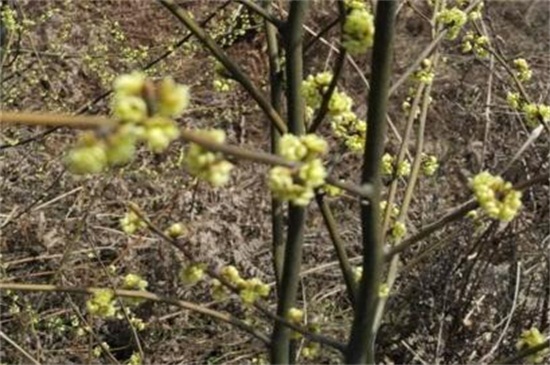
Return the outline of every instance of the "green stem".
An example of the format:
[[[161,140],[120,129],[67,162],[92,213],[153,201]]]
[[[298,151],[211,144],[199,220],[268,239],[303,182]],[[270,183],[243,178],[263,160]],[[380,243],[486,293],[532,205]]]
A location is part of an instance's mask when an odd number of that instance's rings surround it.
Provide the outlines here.
[[[340,77],[346,59],[347,53],[344,47],[340,45],[339,50],[338,57],[335,64],[332,78],[328,88],[324,94],[322,100],[321,105],[307,133],[314,133],[318,128],[327,114],[330,101],[336,88],[337,83]],[[339,17],[342,29],[345,21],[346,13],[345,5],[343,1],[339,1],[338,3]],[[341,43],[343,43],[343,39],[341,39]],[[341,33],[343,36],[343,29]]]
[[[369,204],[361,204],[361,217],[363,236],[363,275],[360,283],[357,301],[357,305],[348,346],[345,364],[375,364],[375,343],[376,333],[374,325],[383,257],[383,249],[381,233],[379,222],[380,212],[379,206],[381,186],[380,168],[383,151],[386,126],[386,115],[392,58],[392,46],[395,16],[397,1],[393,0],[377,2],[375,25],[376,30],[373,49],[371,90],[368,100],[368,112],[367,116],[368,126],[362,177],[362,184],[370,184],[373,188],[373,194]]]
[[[171,0],[157,0],[175,16],[202,42],[205,47],[209,49],[214,57],[232,74],[233,78],[243,86],[266,114],[271,121],[281,133],[286,133],[286,127],[281,117],[276,111],[271,104],[254,85],[239,66],[229,58],[226,54],[214,41],[211,37],[207,35],[201,27],[182,9]]]
[[[280,53],[277,38],[277,28],[266,20],[264,26],[265,26],[268,51],[270,84],[270,90],[271,102],[277,113],[281,114],[282,108],[283,84],[283,77],[280,62]],[[284,235],[283,206],[281,201],[272,195],[271,201],[272,239],[273,260],[275,275],[276,291],[279,296],[284,256]],[[280,134],[272,124],[271,129],[271,153],[278,155],[279,151],[278,144],[279,144]],[[270,7],[271,0],[266,0],[263,4],[267,12]]]
[[[305,133],[304,116],[304,103],[301,93],[301,85],[303,78],[303,24],[309,1],[299,1],[291,1],[289,15],[285,31],[285,38],[287,87],[288,131],[296,135],[301,135]],[[289,204],[288,228],[280,296],[277,305],[277,315],[284,318],[290,309],[295,306],[299,282],[299,276],[302,258],[302,251],[305,222],[305,208]],[[290,345],[291,333],[290,329],[279,322],[276,322],[273,329],[271,352],[271,363],[276,364],[288,364],[293,360],[290,356]]]
[[[347,254],[345,249],[345,245],[339,234],[336,222],[330,208],[323,195],[317,192],[316,197],[317,202],[322,214],[323,219],[328,231],[335,250],[347,290],[350,301],[354,307],[357,295],[357,286],[355,282],[352,268]]]

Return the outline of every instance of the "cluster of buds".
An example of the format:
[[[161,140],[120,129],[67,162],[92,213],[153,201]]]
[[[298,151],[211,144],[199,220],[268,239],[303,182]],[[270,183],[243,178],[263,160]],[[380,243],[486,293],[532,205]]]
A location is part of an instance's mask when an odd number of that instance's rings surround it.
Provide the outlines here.
[[[215,70],[215,76],[212,84],[215,91],[220,92],[227,92],[231,91],[234,87],[235,83],[231,77],[230,72],[226,69],[224,65],[219,62],[215,61],[214,72]]]
[[[86,302],[86,306],[88,311],[91,315],[97,316],[103,318],[110,318],[115,316],[118,309],[116,305],[115,295],[113,291],[109,289],[100,289],[93,292],[92,297]]]
[[[332,129],[335,136],[341,139],[347,148],[354,152],[360,152],[364,150],[366,135],[367,125],[366,121],[359,119],[356,114],[350,111],[348,111],[333,118],[331,124]]]
[[[489,41],[488,37],[475,34],[472,32],[467,32],[467,34],[463,37],[462,42],[462,52],[465,53],[473,52],[475,55],[481,58],[487,57],[488,55],[487,46],[488,48]]]
[[[386,298],[389,296],[390,290],[389,285],[386,283],[381,283],[379,288],[379,292],[378,294],[380,298]]]
[[[391,207],[390,208],[390,217],[394,218],[395,217],[399,214],[399,209],[395,203],[392,203]],[[381,211],[382,216],[385,215],[386,209],[388,209],[388,203],[386,200],[382,200],[379,204],[380,208],[380,213]]]
[[[516,350],[522,350],[532,348],[540,345],[546,342],[548,340],[540,332],[537,328],[534,327],[530,329],[523,331],[520,337],[520,339],[516,344]],[[527,359],[530,363],[538,364],[543,362],[545,356],[549,354],[550,351],[547,349],[543,349],[545,350],[540,351],[535,354],[529,356]]]
[[[516,71],[516,76],[519,80],[523,82],[528,81],[530,80],[532,76],[532,72],[527,62],[524,58],[518,58],[513,61],[513,64]]]
[[[521,200],[521,192],[514,190],[511,183],[504,181],[501,177],[491,175],[489,172],[485,171],[480,173],[470,180],[470,187],[473,191],[478,202],[484,211],[492,218],[507,222],[511,221],[517,214],[522,205]]]
[[[324,72],[314,75],[309,75],[302,83],[301,92],[308,108],[314,110],[320,107],[324,95],[328,89],[333,77],[332,73],[328,72]],[[338,91],[338,88],[335,88],[329,101],[328,108],[328,112],[331,116],[335,116],[352,109],[353,101],[348,95],[343,92]]]
[[[437,21],[442,24],[446,26],[448,30],[447,38],[451,40],[455,39],[459,34],[462,28],[466,24],[468,17],[465,12],[456,7],[454,7],[450,9],[445,9],[441,11],[437,15]]]
[[[514,110],[520,110],[524,104],[524,102],[521,96],[518,92],[512,92],[508,91],[506,99],[508,106]]]
[[[130,273],[125,276],[122,281],[122,288],[128,290],[132,290],[145,291],[148,285],[147,281],[143,279],[138,275]],[[136,306],[142,303],[143,299],[137,298],[125,298],[124,301],[127,305]],[[129,310],[129,308],[124,308],[128,311],[127,315],[130,317],[136,317]],[[139,318],[135,320],[137,325],[141,326],[142,324],[139,323],[140,319]],[[118,316],[122,319],[124,316],[121,312]]]
[[[439,167],[439,163],[437,157],[433,155],[428,155],[423,153],[422,156],[421,167],[422,171],[425,176],[433,176],[438,169]]]
[[[522,111],[523,111],[525,115],[526,123],[530,126],[535,126],[542,122],[542,123],[546,123],[550,122],[550,106],[544,104],[540,104],[530,103],[529,104],[525,103],[522,107]]]
[[[324,184],[327,173],[319,156],[327,152],[328,147],[326,142],[321,138],[313,134],[304,135],[299,137],[291,134],[284,134],[279,141],[279,149],[281,156],[290,161],[300,163],[296,168],[283,167],[281,166],[273,167],[270,171],[268,179],[269,186],[274,195],[278,198],[285,201],[289,201],[298,206],[306,206],[314,196],[314,189],[319,187]]]
[[[126,275],[123,279],[122,287],[125,289],[132,290],[136,290],[143,291],[147,288],[148,284],[148,282],[139,276],[140,275],[130,273]]]
[[[479,1],[477,5],[472,9],[468,15],[468,19],[471,20],[476,20],[481,18],[482,16],[482,11],[484,7],[484,3],[483,1]],[[465,9],[471,5],[472,1],[473,0],[457,0],[456,4],[459,8],[464,9]]]
[[[391,229],[391,238],[396,241],[400,240],[401,239],[406,235],[407,231],[406,225],[402,222],[400,221],[396,221],[393,225]]]
[[[119,166],[130,162],[134,157],[137,143],[141,141],[146,143],[149,148],[156,153],[164,151],[172,141],[179,137],[179,129],[173,118],[179,116],[189,104],[189,90],[187,86],[177,84],[172,78],[166,78],[157,83],[148,80],[142,72],[135,72],[130,74],[119,76],[114,82],[114,96],[112,100],[112,112],[118,123],[107,133],[100,135],[92,133],[84,133],[76,145],[67,155],[65,159],[70,171],[76,174],[98,173],[110,166]]]
[[[144,228],[148,225],[134,212],[130,209],[120,221],[121,226],[124,232],[128,234],[132,234],[139,230],[139,229]]]
[[[286,317],[289,322],[295,325],[300,325],[303,321],[304,317],[304,313],[303,310],[293,307],[289,309],[289,310]]]
[[[208,181],[212,186],[217,187],[224,185],[230,180],[230,172],[234,166],[231,163],[224,159],[222,154],[209,151],[203,147],[195,143],[191,143],[188,148],[184,158],[184,163],[188,171],[193,175],[201,179]],[[224,131],[220,130],[203,130],[195,132],[197,135],[208,139],[215,143],[219,144],[224,143],[226,136]]]
[[[406,226],[403,222],[399,221],[394,221],[391,227],[390,234],[392,240],[397,241],[404,237],[407,232]],[[399,209],[396,204],[392,203],[391,207],[388,207],[388,202],[385,200],[380,201],[380,206],[381,220],[385,216],[387,208],[389,211],[389,216],[392,220],[396,218],[399,214]]]
[[[532,127],[536,126],[540,123],[546,123],[550,122],[550,105],[531,103],[526,102],[518,92],[510,92],[510,90],[507,94],[506,99],[508,106],[512,109],[516,111],[520,111],[524,113],[527,125]]]
[[[367,6],[366,2],[358,0],[346,0],[345,5],[347,13],[343,28],[343,46],[351,55],[357,55],[365,53],[373,44],[375,28],[374,23],[374,18]]]
[[[252,305],[257,299],[268,297],[270,292],[270,287],[258,278],[252,278],[248,280],[242,278],[237,270],[234,266],[230,265],[224,267],[220,272],[221,277],[222,277],[230,283],[236,286],[239,290],[239,295],[242,301],[247,305]],[[213,289],[217,289],[215,285]]]
[[[364,148],[367,125],[364,120],[360,120],[352,110],[353,105],[353,101],[351,97],[335,88],[328,104],[328,113],[331,118],[331,126],[334,133],[337,138],[341,139],[346,147],[353,151],[362,151]],[[302,94],[306,102],[306,113],[309,119],[314,114],[314,110],[318,109],[321,105],[322,100],[331,82],[333,75],[329,72],[323,72],[315,75],[310,75],[302,82]]]
[[[419,82],[427,85],[432,83],[434,79],[435,73],[434,75],[433,65],[431,60],[427,58],[422,61],[420,70],[416,71],[413,75],[413,79],[417,80]]]
[[[175,239],[179,237],[184,236],[188,233],[188,231],[185,225],[181,223],[172,223],[174,224],[170,225],[168,229],[166,229],[164,233],[168,236],[173,239]]]
[[[382,175],[388,175],[393,176],[394,174],[399,177],[404,177],[409,175],[411,171],[411,166],[410,161],[404,160],[399,163],[397,167],[395,165],[395,157],[389,154],[390,153],[385,153],[382,157],[381,163]]]
[[[357,266],[353,268],[353,277],[355,282],[358,283],[360,282],[362,278],[363,270],[362,266]]]
[[[185,285],[194,285],[200,281],[204,276],[206,265],[203,263],[195,263],[190,265],[186,266],[181,269],[179,277],[181,282]]]
[[[326,184],[322,186],[321,189],[323,193],[330,197],[337,197],[341,195],[342,193],[342,189],[336,186],[330,184]]]

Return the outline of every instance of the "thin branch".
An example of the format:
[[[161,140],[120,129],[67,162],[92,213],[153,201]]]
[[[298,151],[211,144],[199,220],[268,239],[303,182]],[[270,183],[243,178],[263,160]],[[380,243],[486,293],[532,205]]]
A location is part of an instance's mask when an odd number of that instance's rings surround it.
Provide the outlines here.
[[[449,213],[436,221],[425,226],[422,230],[395,246],[387,248],[386,253],[386,260],[389,260],[394,255],[402,252],[406,249],[435,232],[444,227],[449,223],[464,217],[468,212],[480,206],[475,199],[471,199],[454,209]],[[548,170],[531,179],[519,183],[514,186],[515,189],[520,191],[543,182],[548,182]]]
[[[243,5],[261,17],[266,21],[274,25],[276,28],[281,29],[284,24],[284,22],[256,3],[250,0],[236,0],[236,2]]]
[[[304,54],[306,54],[315,43],[324,37],[325,34],[341,21],[339,16],[327,24],[327,26],[317,33],[313,35],[315,36],[304,46]]]
[[[308,133],[314,133],[318,128],[327,114],[330,101],[336,88],[339,79],[345,63],[347,53],[345,47],[342,45],[340,46],[331,81],[326,91],[323,95],[320,107],[311,124],[310,128],[308,129]],[[346,12],[344,1],[338,1],[339,17],[343,28],[343,24],[345,20]]]
[[[268,53],[271,103],[278,114],[282,114],[283,84],[283,72],[280,61],[281,57],[277,36],[277,30],[275,26],[265,20],[265,28]],[[276,285],[277,296],[279,296],[284,258],[284,249],[285,245],[284,238],[284,223],[283,206],[282,201],[277,198],[272,193],[271,200],[272,241],[272,251]],[[273,124],[270,128],[271,142],[271,153],[279,156],[279,146],[280,134]],[[268,12],[271,7],[272,0],[264,0],[263,5]]]
[[[31,363],[35,365],[40,365],[40,363],[29,353],[21,347],[13,340],[2,331],[0,329],[0,337],[10,344],[26,358]]]
[[[281,133],[286,133],[286,127],[283,120],[270,103],[253,84],[251,80],[246,75],[244,71],[234,62],[226,54],[215,42],[192,18],[189,14],[180,7],[172,0],[157,0],[168,10],[195,35],[220,63],[232,74],[233,78],[241,84],[258,104],[268,117]]]
[[[181,46],[192,37],[192,33],[190,33],[180,40],[169,47],[167,51],[151,61],[143,67],[143,70],[148,70],[175,52],[175,50]],[[31,143],[34,141],[39,140],[57,131],[61,127],[54,127],[52,128],[33,136],[20,141],[15,144],[8,144],[0,145],[0,150],[17,147]],[[89,111],[91,107],[112,94],[112,90],[104,92],[88,103],[77,110],[76,114],[78,115],[83,114]],[[228,0],[223,3],[214,11],[210,15],[200,22],[201,26],[204,26],[222,10],[232,2],[232,0]]]
[[[357,284],[355,283],[353,271],[349,261],[349,258],[346,252],[345,244],[339,234],[337,225],[331,210],[323,195],[317,192],[316,199],[319,207],[326,227],[328,231],[335,250],[342,273],[350,301],[355,308],[357,293]]]
[[[269,338],[264,334],[258,331],[243,321],[231,315],[214,310],[186,301],[173,298],[163,297],[147,291],[140,291],[115,289],[111,291],[117,296],[125,298],[144,299],[174,305],[221,321],[235,326],[251,335],[261,341],[266,345],[270,344]],[[14,283],[0,283],[0,289],[10,290],[31,291],[36,292],[40,291],[45,292],[60,292],[80,294],[93,294],[101,290],[110,290],[112,289],[89,287],[85,288],[81,287],[70,287],[50,285]]]
[[[393,95],[397,90],[409,77],[418,67],[424,59],[428,57],[431,53],[444,38],[447,34],[450,29],[446,28],[441,31],[432,41],[420,54],[406,70],[400,77],[399,79],[392,84],[388,95]],[[475,0],[470,3],[468,7],[464,11],[465,13],[469,13],[483,0]]]
[[[292,1],[290,5],[290,9],[284,35],[286,62],[285,61],[288,131],[296,135],[303,135],[306,131],[304,121],[304,101],[300,91],[303,79],[303,25],[309,2],[305,1]],[[299,274],[302,262],[303,246],[306,215],[305,207],[295,205],[291,202],[289,206],[287,236],[285,247],[280,296],[277,301],[277,316],[285,318],[291,309],[296,306],[296,300],[300,277]],[[291,354],[291,330],[279,322],[275,322],[273,331],[270,357],[273,364],[284,364],[295,363]]]
[[[74,115],[52,114],[38,113],[16,112],[2,112],[0,115],[0,125],[23,125],[37,127],[69,127],[75,129],[89,129],[112,128],[117,124],[115,120],[106,117],[86,116]]]
[[[271,320],[281,322],[286,326],[301,334],[310,341],[319,342],[335,349],[343,353],[346,346],[325,336],[310,332],[307,328],[295,325],[284,318],[272,313],[267,307],[258,300],[252,305]],[[130,203],[129,208],[144,222],[150,230],[163,240],[177,249],[190,261],[194,261],[194,258],[188,249],[185,243],[177,239],[173,239],[167,235],[158,227],[141,211],[137,205]],[[240,292],[238,288],[230,283],[223,277],[219,275],[213,270],[209,268],[206,268],[205,273],[209,276],[220,281],[220,283],[230,290],[232,292],[236,294]]]
[[[373,49],[371,90],[368,99],[368,109],[367,120],[369,121],[363,166],[362,183],[369,184],[373,187],[373,194],[369,204],[361,204],[361,217],[363,237],[363,273],[359,287],[356,309],[346,355],[346,364],[375,364],[375,345],[376,331],[375,327],[376,305],[378,297],[383,256],[383,250],[382,237],[379,223],[380,213],[381,176],[380,171],[381,159],[384,148],[389,85],[391,74],[393,36],[397,1],[389,0],[377,2],[375,21],[375,35]]]
[[[110,119],[102,117],[84,116],[73,116],[58,114],[28,113],[22,113],[6,112],[0,114],[0,125],[18,124],[30,126],[61,126],[79,129],[100,129],[100,130],[113,128],[117,123],[114,119]],[[179,134],[184,141],[196,143],[211,151],[219,152],[246,160],[262,163],[269,165],[277,165],[292,168],[299,168],[298,164],[289,161],[279,156],[259,151],[252,151],[239,147],[226,144],[219,144],[212,141],[189,130],[181,129]],[[326,182],[349,192],[364,199],[369,199],[372,190],[369,185],[358,186],[354,184],[343,182],[334,177],[330,176],[326,178]]]

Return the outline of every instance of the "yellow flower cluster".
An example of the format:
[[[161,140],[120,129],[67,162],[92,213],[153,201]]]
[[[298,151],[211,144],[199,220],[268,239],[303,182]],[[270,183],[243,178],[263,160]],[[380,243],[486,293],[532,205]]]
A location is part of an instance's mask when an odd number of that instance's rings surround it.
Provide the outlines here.
[[[508,91],[506,99],[507,103],[513,110],[517,111],[521,111],[524,113],[526,122],[528,126],[534,127],[541,123],[546,123],[550,122],[550,105],[531,103],[527,103],[518,92],[512,92]]]
[[[304,317],[304,313],[303,310],[293,307],[291,308],[290,308],[286,316],[289,321],[290,322],[296,325],[300,325],[302,322]]]
[[[490,217],[506,222],[511,221],[517,214],[522,205],[521,200],[522,193],[513,189],[511,183],[504,181],[501,177],[491,175],[489,172],[485,171],[480,173],[470,180],[470,187],[473,191],[478,202],[483,209]]]
[[[220,275],[229,282],[234,285],[239,289],[239,295],[242,301],[248,305],[252,305],[257,299],[269,297],[270,287],[257,278],[246,280],[241,277],[237,269],[234,266],[230,265],[222,268]],[[216,290],[217,286],[214,286],[214,290]]]
[[[467,34],[463,37],[462,42],[462,52],[465,53],[474,52],[474,54],[481,58],[487,57],[488,55],[487,47],[489,43],[489,39],[485,36],[476,35],[472,32],[467,32]]]
[[[455,39],[466,22],[468,18],[465,12],[456,7],[449,9],[445,9],[439,12],[437,16],[437,21],[446,26],[448,30],[447,38],[451,40]]]
[[[204,277],[204,273],[206,268],[206,265],[202,263],[196,263],[184,267],[181,269],[179,277],[181,282],[185,285],[194,285],[200,281]]]
[[[532,103],[528,104],[524,104],[522,107],[522,110],[525,114],[527,124],[531,126],[535,126],[542,122],[546,123],[550,122],[550,106],[542,104],[537,104]]]
[[[124,232],[128,234],[132,234],[136,232],[138,230],[147,226],[145,222],[144,221],[140,219],[140,217],[130,210],[125,215],[120,221],[121,226]]]
[[[301,92],[308,107],[312,110],[318,109],[321,105],[324,93],[327,91],[333,77],[332,73],[328,72],[323,72],[315,75],[309,75],[302,83]],[[328,112],[331,116],[335,116],[352,109],[353,101],[348,95],[343,92],[338,91],[338,88],[335,88],[328,105]]]
[[[316,342],[309,342],[302,348],[301,355],[306,359],[311,360],[315,358],[319,355],[320,349],[320,344]]]
[[[397,220],[392,227],[391,231],[391,235],[394,240],[399,240],[405,236],[407,232],[407,230],[406,225],[402,222],[398,221]]]
[[[219,78],[215,78],[212,83],[214,90],[218,92],[228,92],[232,90],[234,86],[234,82],[232,80]]]
[[[352,110],[353,104],[351,97],[335,88],[328,105],[328,113],[331,118],[331,126],[334,133],[338,138],[342,140],[346,147],[353,151],[362,151],[364,148],[367,125],[365,121],[359,119]],[[314,75],[310,75],[302,82],[302,94],[306,102],[306,119],[310,120],[314,113],[314,110],[320,107],[324,94],[327,90],[333,76],[330,72],[324,72]]]
[[[293,307],[288,310],[288,311],[286,315],[286,319],[291,323],[298,326],[301,325],[304,319],[304,314],[303,310]],[[293,331],[292,332],[291,337],[294,339],[299,339],[301,338],[301,334],[299,332]]]
[[[123,284],[122,285],[124,289],[133,290],[138,290],[143,291],[147,288],[148,284],[148,282],[140,277],[139,275],[133,274],[130,273],[125,276],[123,280]]]
[[[139,352],[133,352],[130,358],[127,363],[127,365],[142,365],[143,362],[141,356]]]
[[[482,15],[482,11],[484,7],[484,2],[480,1],[471,11],[468,15],[468,20],[473,20],[480,19]],[[464,9],[465,9],[471,5],[472,1],[473,0],[457,0],[456,4],[459,8]]]
[[[382,156],[381,165],[382,175],[393,175],[394,173],[399,177],[404,177],[409,175],[411,171],[411,165],[409,161],[405,160],[401,161],[395,169],[395,157],[389,154],[390,153],[386,153]]]
[[[117,311],[117,307],[115,305],[115,299],[113,291],[109,289],[102,289],[94,291],[91,297],[86,303],[87,308],[90,314],[93,315],[104,318],[114,317]]]
[[[532,72],[526,60],[522,58],[518,58],[513,61],[514,66],[516,70],[516,74],[517,78],[521,81],[528,81],[530,80],[532,76]]]
[[[507,99],[507,104],[514,110],[519,110],[523,104],[523,100],[518,92],[510,92],[510,90],[507,94],[506,101]]]
[[[391,207],[390,213],[390,217],[396,217],[399,213],[399,209],[395,203],[393,203]],[[388,207],[388,202],[385,200],[381,201],[380,202],[380,210],[382,217],[385,213],[385,212]]]
[[[187,234],[187,228],[181,223],[175,223],[171,225],[170,226],[165,232],[166,235],[174,239],[184,235]]]
[[[362,277],[363,272],[363,268],[361,266],[357,266],[353,268],[353,273],[354,281],[357,283],[359,283]]]
[[[300,137],[290,134],[286,134],[281,137],[279,144],[280,155],[290,161],[302,163],[296,168],[291,168],[279,166],[273,167],[270,171],[268,179],[268,183],[271,190],[275,196],[282,200],[289,201],[298,206],[306,206],[314,196],[314,189],[323,185],[327,174],[322,162],[319,156],[327,152],[328,147],[326,142],[321,138],[313,134],[305,135]]]
[[[220,281],[216,279],[212,279],[211,283],[212,287],[211,290],[213,299],[219,301],[223,300],[227,297],[228,293],[227,289],[222,285]]]
[[[433,176],[439,167],[439,163],[437,157],[433,155],[428,155],[423,153],[422,156],[422,160],[421,164],[422,172],[427,176]]]
[[[189,90],[187,86],[177,84],[172,78],[166,78],[155,84],[146,78],[145,73],[135,72],[130,74],[122,75],[114,80],[114,96],[112,100],[112,110],[119,123],[107,136],[98,137],[92,133],[84,133],[77,144],[65,157],[65,161],[70,171],[76,174],[98,173],[110,166],[116,166],[125,164],[131,161],[135,155],[136,145],[140,140],[146,142],[149,148],[156,153],[164,151],[172,141],[179,137],[179,128],[173,118],[179,116],[189,104]]]
[[[332,197],[336,197],[341,195],[342,193],[342,189],[336,186],[330,184],[326,184],[322,186],[322,190],[327,196]]]
[[[379,294],[378,294],[380,298],[386,298],[388,297],[390,292],[390,288],[389,288],[388,284],[384,283],[381,283],[379,289]]]
[[[208,182],[214,187],[218,187],[226,184],[230,178],[230,171],[234,168],[232,164],[223,158],[222,154],[209,151],[198,144],[191,143],[184,158],[184,163],[188,171],[193,175]],[[196,134],[212,141],[212,142],[220,144],[224,142],[226,137],[225,132],[221,130],[214,129],[208,130],[197,131]]]
[[[421,63],[421,68],[413,74],[413,78],[421,83],[426,84],[431,84],[433,81],[435,75],[433,70],[433,66],[431,60],[429,59],[424,59]]]
[[[348,52],[353,55],[357,55],[365,53],[373,44],[375,28],[374,23],[374,18],[370,11],[369,11],[365,2],[357,0],[352,0],[350,1],[345,1],[347,13],[343,28],[343,45]]]
[[[332,119],[331,124],[332,129],[336,137],[341,138],[345,146],[354,152],[361,152],[364,150],[367,126],[366,121],[359,119],[356,114],[350,111],[347,111],[337,116]]]
[[[523,331],[520,337],[520,339],[516,344],[516,350],[522,350],[528,348],[532,348],[542,344],[548,340],[540,332],[537,328],[534,327],[530,329]],[[526,358],[531,363],[542,363],[545,356],[549,354],[550,352],[547,348],[532,355]]]

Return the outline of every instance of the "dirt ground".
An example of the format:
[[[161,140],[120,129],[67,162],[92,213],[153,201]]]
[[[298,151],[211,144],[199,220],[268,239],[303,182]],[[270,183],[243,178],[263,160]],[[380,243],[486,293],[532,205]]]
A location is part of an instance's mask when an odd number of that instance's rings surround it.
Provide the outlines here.
[[[138,273],[149,282],[148,290],[160,295],[174,296],[248,318],[250,313],[235,301],[213,302],[206,282],[188,289],[178,281],[178,272],[185,261],[181,254],[149,232],[128,235],[121,231],[119,220],[125,214],[127,202],[134,202],[160,227],[183,221],[190,230],[186,243],[198,260],[218,265],[234,264],[246,276],[255,276],[272,283],[270,201],[265,179],[267,167],[239,161],[228,187],[214,189],[193,179],[181,166],[182,142],[174,142],[168,151],[158,156],[143,150],[132,164],[92,177],[75,177],[64,170],[63,155],[76,136],[73,131],[4,126],[0,132],[0,209],[2,281],[71,286],[108,286],[127,273]],[[524,191],[522,213],[509,224],[461,219],[403,253],[400,278],[391,294],[378,338],[380,362],[389,363],[476,363],[492,351],[486,362],[512,354],[521,331],[535,326],[548,336],[550,315],[549,194],[547,182]],[[143,68],[188,34],[179,22],[158,3],[143,0],[59,1],[22,0],[1,2],[15,9],[19,28],[3,51],[1,101],[3,110],[98,114],[109,113],[109,97],[102,97],[117,74]],[[506,104],[506,92],[512,89],[510,79],[501,65],[460,52],[460,40],[443,42],[438,49],[443,58],[434,81],[426,135],[426,151],[439,157],[441,165],[435,177],[419,181],[407,223],[410,235],[469,199],[468,178],[483,170],[502,171],[532,132]],[[105,354],[95,357],[91,353],[100,341],[108,344],[115,359],[124,364],[137,349],[127,321],[94,319],[85,314],[85,297],[58,293],[1,292],[0,330],[42,363],[109,363]],[[178,121],[184,127],[225,129],[230,143],[259,150],[269,150],[269,123],[243,89],[237,86],[230,92],[214,91],[215,61],[192,38],[146,72],[153,77],[169,75],[192,87],[192,108]],[[216,321],[163,304],[143,303],[135,311],[147,326],[138,334],[148,364],[259,363],[265,360],[262,344]],[[533,80],[524,86],[535,102],[550,103],[550,3],[543,1],[490,1],[485,1],[484,22],[487,33],[508,62],[523,56],[533,69]],[[344,339],[352,314],[330,239],[314,203],[308,209],[303,275],[300,298],[309,315],[323,318],[322,329],[330,337]],[[206,29],[267,93],[268,70],[262,26],[253,22],[239,37],[229,37],[242,25],[243,7],[237,3],[197,0],[180,2],[199,21],[215,13]],[[404,2],[398,15],[393,69],[395,82],[431,40],[431,26],[422,16],[431,14],[426,0],[411,0],[412,7]],[[361,255],[361,236],[358,201],[348,196],[329,200],[351,258]],[[504,176],[513,183],[531,178],[548,168],[549,136],[543,133]],[[332,65],[336,54],[327,44],[338,42],[338,32],[331,31],[306,54],[306,73],[316,73]],[[360,73],[348,61],[339,87],[353,96],[358,114],[366,115],[366,89]],[[362,156],[339,150],[333,138],[330,145],[339,161],[332,170],[340,178],[358,182]],[[306,24],[316,32],[336,16],[335,1],[314,0]],[[411,83],[406,83],[391,97],[389,114],[399,134],[406,128],[402,104]],[[28,362],[17,349],[0,339],[0,363],[23,364]],[[78,309],[88,321],[94,335],[81,335],[73,322]],[[337,363],[338,355],[325,347],[314,363]],[[359,70],[368,78],[370,56],[355,60]],[[390,129],[386,149],[395,154],[400,144]],[[268,332],[271,325],[262,318],[256,325]],[[329,136],[328,124],[319,133]]]

